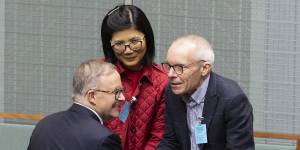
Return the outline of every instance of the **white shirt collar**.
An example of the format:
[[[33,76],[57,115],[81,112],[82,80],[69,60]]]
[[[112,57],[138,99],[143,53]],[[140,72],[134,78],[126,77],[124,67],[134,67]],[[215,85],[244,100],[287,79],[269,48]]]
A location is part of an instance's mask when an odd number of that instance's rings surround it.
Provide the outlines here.
[[[73,102],[76,104],[84,107],[88,109],[94,113],[100,121],[101,123],[102,124],[103,124],[103,120],[102,119],[98,114],[97,112],[90,108],[84,105],[77,102]]]

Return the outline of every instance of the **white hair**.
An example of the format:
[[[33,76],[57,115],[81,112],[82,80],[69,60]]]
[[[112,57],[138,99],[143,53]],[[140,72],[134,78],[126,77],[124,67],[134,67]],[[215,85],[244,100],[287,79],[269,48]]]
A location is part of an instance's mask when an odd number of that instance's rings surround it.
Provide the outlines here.
[[[211,46],[207,40],[200,36],[194,35],[188,35],[181,37],[177,39],[176,39],[174,43],[180,44],[184,44],[183,43],[191,45],[194,50],[195,50],[193,54],[192,55],[193,58],[198,61],[203,60],[212,65],[214,64],[214,52]]]

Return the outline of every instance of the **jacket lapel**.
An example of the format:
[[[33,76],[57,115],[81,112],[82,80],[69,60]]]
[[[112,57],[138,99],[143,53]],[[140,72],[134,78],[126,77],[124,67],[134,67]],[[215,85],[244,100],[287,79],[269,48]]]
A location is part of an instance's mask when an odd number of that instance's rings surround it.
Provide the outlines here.
[[[167,103],[169,103],[168,100],[173,102],[170,102],[170,105],[167,104],[168,107],[166,111],[170,110],[170,114],[171,112],[173,117],[173,121],[176,131],[177,129],[178,134],[180,137],[179,141],[181,141],[182,145],[182,150],[190,150],[190,143],[189,130],[187,124],[186,109],[186,105],[182,98],[184,97],[177,95],[176,95],[173,93],[170,86],[168,86],[166,91],[170,91],[166,93],[171,93],[166,95]]]
[[[216,84],[216,75],[212,72],[211,71],[210,78],[207,91],[205,97],[203,112],[203,116],[204,118],[203,123],[206,124],[207,130],[207,135],[209,134],[210,130],[210,124],[215,112],[218,101],[217,94],[216,95],[217,89]],[[200,149],[203,149],[204,144],[201,144],[200,147]]]
[[[181,104],[177,106],[183,107],[181,108],[177,109],[182,111],[178,113],[178,117],[180,124],[181,128],[180,126],[182,138],[181,140],[183,144],[183,149],[186,150],[190,150],[190,142],[189,131],[187,123],[187,118],[186,105],[185,103],[181,98],[180,101]]]

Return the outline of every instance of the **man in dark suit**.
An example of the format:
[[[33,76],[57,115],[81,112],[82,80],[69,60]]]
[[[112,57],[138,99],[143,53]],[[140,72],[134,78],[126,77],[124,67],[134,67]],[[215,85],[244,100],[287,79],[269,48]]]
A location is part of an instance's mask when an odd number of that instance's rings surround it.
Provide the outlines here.
[[[108,129],[103,126],[103,121],[110,119],[119,115],[117,108],[118,102],[125,99],[123,93],[120,77],[113,65],[94,59],[82,63],[76,70],[73,77],[73,100],[74,104],[67,110],[50,115],[41,120],[36,126],[32,134],[28,148],[28,150],[121,150],[121,143],[119,138]]]
[[[193,35],[188,35],[175,40],[172,44],[167,53],[167,62],[162,64],[163,68],[167,72],[169,79],[169,85],[166,90],[166,129],[164,137],[157,149],[160,150],[250,150],[254,149],[253,128],[253,113],[252,107],[245,94],[236,82],[218,75],[212,71],[214,60],[214,53],[209,43],[204,38]]]

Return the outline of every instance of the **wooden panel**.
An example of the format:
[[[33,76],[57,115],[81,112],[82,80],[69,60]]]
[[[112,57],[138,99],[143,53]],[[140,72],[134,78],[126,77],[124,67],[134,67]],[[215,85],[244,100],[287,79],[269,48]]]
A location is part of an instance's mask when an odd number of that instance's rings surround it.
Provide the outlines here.
[[[44,116],[39,114],[28,114],[12,113],[0,112],[0,118],[9,119],[19,119],[30,120],[37,121],[41,120]]]
[[[260,132],[255,132],[254,135],[256,138],[266,138],[277,139],[281,139],[292,140],[297,142],[296,146],[296,150],[300,150],[300,135],[296,134],[292,134],[280,133],[276,133]]]

